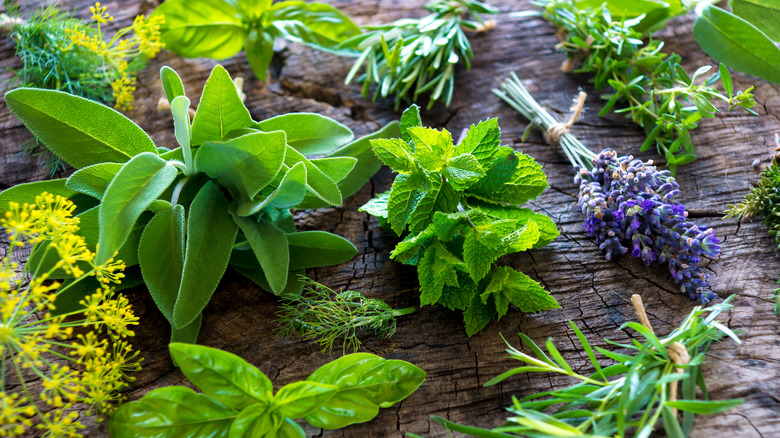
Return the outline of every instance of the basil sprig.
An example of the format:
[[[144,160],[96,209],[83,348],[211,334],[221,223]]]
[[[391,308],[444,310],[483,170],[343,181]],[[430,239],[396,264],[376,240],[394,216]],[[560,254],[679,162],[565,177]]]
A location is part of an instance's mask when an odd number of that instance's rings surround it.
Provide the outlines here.
[[[356,192],[382,165],[372,154],[368,136],[354,141],[352,132],[342,124],[317,114],[295,113],[282,115],[259,122],[253,121],[226,70],[217,65],[206,82],[195,117],[190,123],[188,112],[190,104],[178,75],[166,66],[161,71],[162,84],[173,114],[176,139],[180,146],[172,150],[156,146],[142,129],[120,113],[98,103],[57,91],[21,88],[5,94],[9,107],[49,149],[78,170],[68,178],[15,186],[0,194],[0,204],[33,202],[35,194],[44,190],[79,202],[81,231],[100,265],[112,258],[122,259],[128,267],[128,276],[143,278],[157,306],[173,326],[173,340],[195,342],[203,311],[229,265],[264,288],[278,295],[302,289],[295,277],[307,268],[339,264],[352,258],[358,250],[346,239],[323,231],[296,232],[290,207],[309,208],[340,205],[343,197]],[[69,299],[58,300],[57,309],[72,309],[85,295],[95,291],[94,279],[75,279]],[[43,244],[31,259],[43,259],[43,267],[57,262]],[[376,134],[384,137],[398,135],[398,125],[392,123]]]
[[[271,381],[259,370],[239,357],[219,349],[187,344],[174,343],[169,346],[172,356],[184,374],[202,393],[183,386],[171,386],[154,389],[141,400],[123,404],[109,421],[110,435],[115,438],[131,437],[135,438],[168,436],[173,437],[283,437],[290,438],[306,436],[300,425],[293,420],[302,418],[312,426],[325,429],[338,429],[352,424],[370,421],[378,414],[380,407],[387,408],[411,395],[424,381],[426,373],[413,364],[399,360],[389,360],[367,353],[357,353],[344,356],[321,367],[305,380],[285,385],[274,394]]]

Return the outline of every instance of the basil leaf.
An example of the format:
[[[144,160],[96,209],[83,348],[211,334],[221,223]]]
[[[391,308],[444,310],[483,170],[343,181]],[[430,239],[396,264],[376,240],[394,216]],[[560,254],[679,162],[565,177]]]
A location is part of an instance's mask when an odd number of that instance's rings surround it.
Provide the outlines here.
[[[111,182],[116,175],[123,166],[123,163],[101,163],[85,167],[74,172],[66,181],[65,186],[73,191],[82,193],[93,197],[97,199],[102,199],[103,195]]]
[[[337,235],[322,231],[306,231],[286,234],[289,245],[290,261],[289,270],[300,270],[317,267],[336,265],[351,260],[357,253],[356,247],[349,241]]]
[[[161,27],[162,34],[161,39],[167,49],[185,58],[207,57],[217,59],[222,59],[230,57],[238,53],[243,47],[245,31],[232,0],[168,0],[156,8],[151,17],[163,15],[166,21]]]
[[[207,141],[221,141],[226,134],[232,130],[249,127],[254,123],[248,111],[239,97],[236,87],[229,74],[221,65],[217,65],[213,69],[206,83],[195,115],[192,124],[192,145],[199,145]]]
[[[340,358],[321,367],[306,379],[310,382],[317,382],[336,386],[339,390],[327,403],[305,417],[306,421],[313,426],[325,429],[335,429],[371,420],[377,415],[379,407],[388,407],[412,394],[423,382],[426,375],[424,371],[410,363],[397,360],[389,360],[367,353],[355,353]]]
[[[181,96],[185,96],[184,88],[181,79],[173,69],[167,66],[163,66],[160,71],[161,82],[165,96],[169,103],[172,103],[175,98]]]
[[[223,186],[229,189],[235,197],[247,200],[251,199],[275,178],[282,166],[287,148],[283,132],[266,133],[262,132],[255,132],[224,142],[206,142],[198,150],[196,157],[196,167]]]
[[[264,16],[263,26],[272,26],[278,31],[279,35],[289,40],[311,44],[323,48],[330,48],[347,39],[361,33],[360,28],[345,14],[329,4],[317,2],[294,1],[282,1],[273,5]]]
[[[774,42],[780,42],[780,3],[775,0],[731,0],[730,5],[734,14],[749,22],[762,31]]]
[[[147,394],[142,400],[122,404],[109,420],[109,434],[115,438],[171,438],[188,436],[193,437],[227,437],[231,425],[238,412],[202,394],[197,393],[189,388],[178,386],[170,386],[156,389]]]
[[[273,0],[238,0],[237,7],[245,21],[254,21],[260,18],[262,14],[271,7]]]
[[[267,75],[267,71],[273,57],[274,53],[273,47],[275,38],[267,32],[259,29],[252,29],[247,36],[245,43],[245,51],[248,62],[254,73],[261,82],[265,80]]]
[[[278,413],[268,411],[268,407],[266,403],[256,403],[245,408],[241,411],[233,423],[230,428],[230,437],[266,437],[275,430],[275,426],[283,421],[283,417]]]
[[[305,433],[302,427],[292,420],[286,417],[281,424],[280,428],[273,432],[268,434],[268,438],[306,438]]]
[[[134,157],[124,165],[114,178],[106,190],[102,202],[99,207],[99,245],[96,252],[95,263],[99,265],[107,262],[120,249],[130,233],[136,221],[141,214],[176,178],[178,171],[154,153],[144,152]]]
[[[158,211],[144,229],[138,247],[138,258],[144,281],[157,306],[169,322],[173,323],[173,311],[180,285],[184,263],[184,245],[185,239],[184,218],[185,214],[183,205],[176,205],[170,208]]]
[[[183,374],[207,396],[233,409],[240,410],[257,403],[269,401],[272,396],[272,383],[262,372],[241,358],[231,353],[217,349],[193,344],[172,343],[168,346],[172,357],[180,368]]]
[[[173,313],[174,328],[182,328],[188,325],[198,316],[208,303],[226,269],[238,229],[227,211],[229,203],[213,182],[208,182],[200,190],[191,204],[187,222],[187,237],[184,266],[181,283]]]
[[[241,228],[262,268],[272,292],[279,296],[286,286],[290,256],[286,233],[274,225],[262,220],[258,222],[251,218],[234,216],[235,223]]]
[[[265,132],[284,131],[287,139],[287,144],[305,156],[327,154],[333,152],[340,146],[352,141],[354,136],[351,130],[342,124],[330,118],[314,113],[289,113],[267,119],[257,123],[253,127]]]
[[[19,88],[6,93],[5,98],[9,107],[31,132],[55,154],[68,164],[76,168],[81,168],[94,164],[109,162],[125,163],[134,156],[144,152],[156,153],[156,147],[147,134],[138,126],[122,114],[108,107],[90,100],[59,91],[27,88]]]
[[[707,54],[731,68],[776,83],[780,83],[780,49],[766,35],[753,25],[743,19],[715,6],[711,6],[705,3],[700,3],[696,9],[698,17],[694,23],[693,32],[696,41]]]
[[[314,411],[330,400],[338,390],[337,386],[306,380],[308,381],[293,382],[281,388],[274,397],[274,404],[273,408],[285,417],[292,419],[302,418]]]

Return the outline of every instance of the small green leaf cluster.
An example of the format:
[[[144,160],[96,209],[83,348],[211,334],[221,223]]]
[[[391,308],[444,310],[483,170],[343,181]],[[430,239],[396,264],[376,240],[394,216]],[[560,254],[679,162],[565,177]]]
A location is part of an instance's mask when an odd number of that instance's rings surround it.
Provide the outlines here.
[[[115,438],[178,437],[248,438],[253,437],[306,438],[303,429],[295,420],[302,418],[312,426],[331,430],[369,421],[377,415],[380,407],[387,408],[411,395],[423,382],[426,375],[424,371],[412,364],[401,360],[389,360],[367,353],[356,353],[339,358],[319,368],[305,380],[286,384],[274,394],[271,380],[258,369],[239,357],[221,350],[189,344],[173,343],[169,345],[171,355],[183,373],[202,393],[183,386],[172,386],[155,389],[140,400],[124,404],[114,413],[109,422],[110,435]]]
[[[775,157],[771,165],[762,172],[760,179],[740,203],[727,206],[725,218],[734,217],[738,220],[747,219],[754,217],[763,216],[763,221],[775,243],[780,249],[780,167],[777,162],[779,158]],[[775,300],[774,312],[780,315],[780,288],[772,295]],[[780,139],[777,146],[780,147]]]
[[[360,209],[380,218],[398,235],[407,234],[391,253],[392,258],[402,263],[417,266],[422,305],[439,303],[448,308],[463,311],[467,334],[471,336],[486,326],[491,319],[504,317],[511,303],[525,312],[536,312],[560,307],[554,298],[529,276],[505,266],[494,265],[500,256],[546,246],[560,233],[547,216],[519,206],[541,194],[548,186],[541,166],[530,157],[501,144],[498,122],[492,119],[471,126],[461,142],[455,146],[449,131],[422,127],[418,106],[414,105],[405,111],[401,119],[401,139],[377,139],[370,142],[377,157],[399,174],[394,180],[391,190],[370,201]]]
[[[598,116],[606,115],[617,104],[624,106],[615,113],[623,113],[645,130],[646,138],[640,149],[644,151],[655,145],[658,153],[665,157],[670,170],[674,173],[676,166],[689,163],[696,159],[690,133],[702,118],[712,118],[718,110],[712,102],[718,100],[727,103],[730,110],[740,107],[748,110],[756,104],[750,90],[734,92],[731,78],[727,68],[722,64],[718,72],[697,83],[710,70],[710,66],[702,66],[690,76],[680,64],[681,58],[676,54],[668,55],[662,52],[663,43],[656,40],[642,41],[647,36],[638,30],[642,17],[619,21],[614,20],[606,6],[584,8],[567,0],[550,0],[540,3],[545,7],[544,18],[559,27],[563,40],[559,46],[568,54],[567,69],[582,58],[582,66],[574,71],[594,74],[592,80],[597,90],[609,90],[600,96],[607,101]],[[719,80],[724,84],[725,96],[712,86]]]
[[[347,239],[322,231],[296,232],[290,209],[341,205],[342,197],[356,192],[382,165],[371,153],[369,136],[353,141],[352,131],[334,120],[313,113],[291,113],[256,122],[251,118],[226,70],[217,65],[206,83],[193,121],[188,120],[190,104],[178,75],[166,66],[161,71],[162,84],[173,114],[175,134],[179,147],[171,150],[156,146],[142,129],[114,110],[88,100],[57,91],[21,88],[5,94],[9,107],[49,149],[78,170],[68,178],[15,186],[0,194],[0,207],[11,201],[28,202],[41,190],[73,200],[85,210],[78,213],[82,231],[99,265],[116,256],[128,265],[128,284],[145,283],[157,305],[173,327],[173,340],[194,341],[200,328],[201,314],[229,265],[275,295],[301,290],[296,277],[308,268],[338,264],[351,259],[358,251]],[[74,304],[96,288],[89,280],[70,279],[81,284],[72,290]],[[397,125],[389,125],[377,135],[397,135]],[[47,258],[47,247],[43,244],[31,259]]]
[[[455,67],[461,61],[468,70],[474,55],[465,30],[476,30],[485,25],[479,14],[495,14],[499,11],[477,0],[435,0],[425,7],[432,14],[420,19],[402,19],[390,24],[366,27],[364,32],[343,42],[340,47],[361,52],[344,82],[349,84],[365,64],[365,72],[358,79],[363,85],[362,95],[367,98],[371,84],[376,84],[373,100],[394,95],[396,111],[402,103],[416,102],[421,94],[429,93],[428,109],[443,97],[446,106],[450,105],[454,89]],[[474,20],[466,20],[467,13]]]
[[[712,414],[722,412],[744,402],[740,399],[710,401],[701,367],[705,359],[705,353],[711,342],[727,335],[740,344],[735,333],[714,319],[721,313],[733,307],[729,303],[733,296],[723,302],[705,309],[697,306],[677,329],[663,339],[659,339],[647,326],[634,322],[625,323],[621,328],[631,328],[644,337],[644,344],[634,340],[631,346],[607,341],[634,354],[623,354],[596,347],[596,351],[617,363],[603,368],[596,359],[594,349],[574,323],[569,322],[596,371],[590,376],[580,374],[566,361],[550,338],[546,343],[547,354],[529,338],[521,333],[520,337],[534,354],[529,355],[508,345],[507,351],[511,357],[527,364],[501,374],[484,385],[495,385],[514,375],[524,373],[556,373],[571,377],[581,382],[562,389],[534,394],[521,399],[513,398],[513,405],[507,409],[512,415],[503,426],[490,430],[454,423],[439,417],[433,417],[434,421],[451,430],[465,433],[475,437],[541,437],[548,438],[566,436],[613,437],[649,437],[660,419],[667,437],[680,438],[690,436],[695,414]],[[681,365],[667,349],[674,344],[686,351],[690,359]],[[681,387],[679,400],[674,395],[679,381]],[[703,400],[696,400],[697,387],[701,390]],[[678,420],[676,410],[682,411],[682,421]]]
[[[343,41],[360,33],[360,29],[351,19],[338,9],[326,3],[295,0],[283,1],[273,4],[273,0],[167,0],[153,12],[152,16],[163,15],[166,23],[162,26],[162,40],[168,49],[180,56],[187,58],[205,57],[215,59],[224,59],[235,55],[243,49],[246,54],[248,63],[259,80],[264,81],[274,53],[274,40],[278,38],[305,44],[322,50],[337,52],[336,46]]]
[[[357,336],[359,332],[370,332],[382,340],[391,337],[396,331],[395,317],[413,312],[414,308],[394,310],[382,300],[366,298],[362,293],[355,291],[345,291],[337,292],[303,276],[299,280],[305,284],[302,294],[284,294],[277,313],[279,326],[278,333],[282,336],[299,336],[307,340],[314,340],[323,347],[323,351],[331,352],[335,342],[342,338],[342,350],[345,354],[347,350],[357,351],[361,344]]]

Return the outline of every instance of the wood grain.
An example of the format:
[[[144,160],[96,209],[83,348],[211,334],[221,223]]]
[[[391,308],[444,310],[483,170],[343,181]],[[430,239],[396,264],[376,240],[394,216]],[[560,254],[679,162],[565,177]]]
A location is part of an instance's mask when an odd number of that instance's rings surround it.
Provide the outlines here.
[[[548,247],[505,258],[505,262],[539,280],[559,301],[563,309],[527,316],[515,310],[470,339],[466,337],[460,313],[430,305],[398,320],[398,333],[388,341],[365,340],[365,350],[385,357],[410,361],[427,371],[427,381],[413,396],[382,412],[371,423],[325,432],[306,426],[307,435],[330,437],[399,437],[408,432],[431,437],[446,437],[447,433],[428,419],[431,414],[482,427],[500,426],[512,395],[522,396],[571,384],[569,379],[545,374],[519,375],[491,388],[481,384],[518,364],[506,358],[499,332],[518,347],[517,331],[525,333],[538,343],[552,337],[567,360],[588,373],[588,360],[565,321],[574,320],[593,344],[606,348],[605,338],[626,343],[633,334],[615,330],[624,322],[635,320],[629,295],[641,293],[656,332],[664,334],[675,328],[696,304],[677,290],[663,266],[646,267],[628,256],[607,262],[583,229],[583,218],[576,207],[576,190],[566,158],[535,134],[525,142],[519,141],[527,123],[489,92],[510,72],[515,71],[542,104],[562,116],[579,87],[588,92],[587,111],[572,131],[593,151],[609,146],[623,153],[635,153],[643,139],[642,131],[620,115],[596,116],[603,103],[583,75],[561,73],[554,27],[538,18],[510,18],[508,11],[530,9],[529,1],[496,0],[489,2],[502,9],[496,29],[472,37],[476,57],[471,71],[458,70],[455,96],[449,110],[439,106],[423,114],[425,124],[456,132],[485,118],[499,117],[505,143],[534,157],[543,165],[552,187],[530,205],[554,218],[562,234]],[[740,111],[720,113],[717,118],[704,120],[692,136],[699,159],[677,171],[684,202],[701,224],[713,227],[725,243],[721,257],[706,264],[714,291],[722,298],[736,293],[735,308],[721,319],[733,330],[741,331],[742,345],[727,340],[711,347],[704,370],[713,399],[744,398],[746,403],[721,415],[697,417],[693,437],[780,437],[780,321],[772,312],[771,294],[780,270],[780,259],[760,221],[739,224],[720,219],[726,205],[740,200],[758,175],[750,165],[755,158],[766,163],[774,147],[774,134],[780,131],[780,87],[734,73],[735,89],[755,85],[758,117]],[[316,111],[341,121],[362,135],[397,117],[389,100],[373,104],[361,98],[358,85],[342,85],[351,62],[290,43],[276,56],[267,85],[255,81],[242,55],[221,62],[232,75],[246,77],[247,105],[255,120],[294,111]],[[276,387],[303,378],[334,357],[323,356],[316,345],[274,336],[276,299],[247,280],[229,272],[206,309],[200,343],[234,352],[266,372]],[[330,287],[356,289],[399,308],[419,304],[415,268],[396,264],[387,256],[398,240],[379,229],[376,220],[356,210],[373,195],[388,188],[392,177],[386,169],[341,207],[296,213],[298,229],[324,229],[347,237],[360,251],[353,261],[335,267],[311,270],[309,274]],[[160,146],[175,144],[170,116],[154,110],[161,91],[157,70],[164,64],[177,69],[194,104],[215,61],[181,59],[165,51],[139,76],[136,108],[127,115],[143,127]],[[156,387],[186,383],[167,355],[168,326],[144,288],[128,292],[142,321],[133,342],[145,358],[143,370],[127,395],[133,401]],[[0,102],[0,188],[45,177],[38,163],[17,157],[17,146],[31,136]],[[421,15],[422,0],[335,1],[362,25]],[[658,36],[667,43],[666,50],[680,52],[689,71],[714,62],[697,47],[691,35],[691,17],[674,19]],[[115,26],[129,24],[136,13],[149,11],[155,1],[104,1],[116,18]],[[18,67],[9,40],[0,40],[0,80],[7,84],[12,75],[6,68]],[[89,0],[66,0],[61,5],[84,16]],[[89,422],[89,436],[105,436],[105,425]],[[43,1],[22,1],[24,11],[32,10]],[[658,158],[649,152],[639,157]]]

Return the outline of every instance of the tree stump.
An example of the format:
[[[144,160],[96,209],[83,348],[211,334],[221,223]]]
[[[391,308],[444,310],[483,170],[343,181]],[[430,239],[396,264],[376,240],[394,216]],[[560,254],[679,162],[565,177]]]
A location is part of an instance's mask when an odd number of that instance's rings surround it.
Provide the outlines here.
[[[388,340],[364,339],[364,350],[384,357],[410,361],[427,371],[427,380],[414,395],[379,414],[372,422],[334,431],[323,431],[306,426],[307,435],[333,437],[400,437],[409,432],[431,437],[447,437],[446,431],[430,420],[431,414],[486,428],[502,425],[513,394],[520,397],[573,384],[567,377],[543,374],[520,374],[494,387],[482,387],[489,379],[520,364],[506,357],[500,333],[519,348],[518,331],[541,343],[551,336],[566,359],[585,374],[591,367],[566,321],[574,320],[592,344],[607,348],[604,338],[626,343],[636,334],[615,330],[624,322],[637,320],[629,300],[632,293],[642,294],[653,328],[663,336],[677,326],[696,304],[678,291],[664,266],[646,266],[630,256],[607,262],[592,239],[585,234],[571,167],[559,150],[545,144],[538,132],[521,142],[527,122],[489,92],[511,72],[515,71],[542,105],[563,117],[579,87],[588,93],[587,110],[571,131],[594,152],[607,147],[645,159],[658,158],[654,153],[636,153],[644,138],[642,130],[621,115],[596,116],[603,103],[585,75],[561,73],[560,66],[566,56],[556,50],[555,27],[539,18],[512,18],[508,12],[535,8],[527,1],[491,0],[500,9],[495,30],[470,35],[476,56],[471,70],[458,69],[453,103],[449,109],[439,106],[423,113],[424,124],[458,133],[470,124],[498,116],[505,144],[530,155],[543,165],[551,187],[530,206],[553,217],[562,234],[547,247],[504,258],[506,263],[538,280],[559,302],[562,309],[527,316],[516,309],[471,338],[466,336],[460,313],[429,305],[398,319],[398,332]],[[703,369],[712,399],[745,398],[745,404],[718,415],[696,417],[692,436],[780,437],[780,319],[773,314],[770,297],[780,271],[780,258],[760,221],[739,223],[721,219],[726,205],[739,201],[759,174],[750,165],[756,158],[767,164],[774,148],[774,134],[780,132],[780,87],[735,72],[735,90],[755,85],[758,117],[739,111],[719,113],[715,119],[704,119],[692,134],[698,160],[679,169],[676,177],[683,189],[682,199],[700,224],[713,227],[724,243],[721,257],[706,264],[714,290],[722,299],[735,293],[734,308],[720,320],[741,335],[742,345],[726,340],[711,346]],[[287,44],[275,57],[266,84],[256,81],[242,54],[221,62],[233,76],[244,76],[248,107],[255,120],[295,111],[314,111],[332,117],[363,135],[398,117],[388,99],[375,104],[361,98],[359,85],[342,85],[352,61],[294,44]],[[276,297],[229,270],[205,311],[199,343],[236,353],[265,372],[277,387],[306,377],[318,367],[341,354],[323,355],[315,343],[275,337]],[[310,270],[307,275],[332,288],[358,290],[398,308],[420,304],[415,267],[402,266],[388,258],[398,239],[379,228],[376,219],[356,210],[374,194],[388,189],[393,176],[385,169],[341,207],[297,212],[295,221],[300,230],[323,229],[344,236],[360,249],[354,260],[335,267]],[[172,118],[155,110],[162,92],[157,71],[165,64],[177,70],[194,105],[215,60],[182,59],[165,50],[139,75],[135,109],[126,114],[147,131],[159,146],[174,146]],[[167,346],[170,328],[144,288],[127,291],[141,322],[132,343],[144,356],[143,368],[126,396],[135,401],[156,387],[189,383],[170,361]],[[18,157],[18,146],[32,135],[0,102],[0,188],[47,177],[39,162]],[[424,0],[334,1],[360,24],[374,24],[423,14]],[[692,17],[680,17],[672,21],[656,36],[666,42],[665,50],[679,52],[689,73],[702,65],[716,65],[696,46],[691,33]],[[104,1],[115,20],[112,27],[128,26],[136,14],[150,12],[159,0]],[[0,82],[9,85],[19,63],[7,38],[0,39]],[[61,0],[60,6],[87,18],[90,0]],[[107,436],[105,423],[88,422],[88,436]],[[32,0],[21,3],[25,14],[50,1]]]

